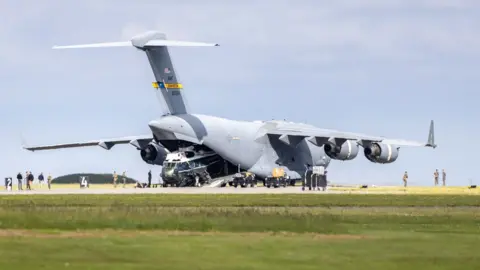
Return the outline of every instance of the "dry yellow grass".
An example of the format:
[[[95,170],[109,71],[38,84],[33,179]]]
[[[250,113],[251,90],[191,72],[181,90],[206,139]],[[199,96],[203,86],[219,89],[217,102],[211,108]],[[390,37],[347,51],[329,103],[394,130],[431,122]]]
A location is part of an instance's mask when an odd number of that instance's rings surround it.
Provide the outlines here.
[[[352,192],[351,193],[365,192],[378,193],[389,193],[396,194],[400,193],[413,194],[470,194],[480,195],[480,189],[469,189],[468,186],[448,186],[444,187],[442,186],[438,187],[418,186],[409,187],[405,188],[400,186],[391,186],[387,187],[371,187],[364,189],[357,187],[333,187],[329,190]]]
[[[473,189],[469,189],[468,186],[447,186],[445,187],[441,186],[437,187],[419,186],[414,186],[405,188],[401,186],[380,186],[378,187],[370,187],[366,189],[363,189],[359,187],[330,187],[329,190],[336,191],[344,191],[348,193],[371,193],[400,194],[447,194],[463,194],[480,195],[480,188]],[[71,189],[80,188],[78,184],[52,184],[52,189],[58,190],[59,189]],[[114,189],[113,184],[91,184],[89,188],[92,189]],[[41,188],[39,184],[34,184],[32,189],[39,190],[48,190],[47,185],[44,184]],[[134,188],[135,184],[127,184],[125,188]],[[122,184],[117,185],[117,189],[123,188]],[[298,189],[301,186],[297,185]],[[16,190],[15,185],[13,190]]]
[[[56,190],[61,189],[73,189],[80,188],[79,184],[58,184],[52,183],[51,188]],[[90,184],[89,188],[92,189],[114,189],[114,188],[113,184]],[[48,190],[48,186],[44,183],[43,186],[41,186],[35,182],[32,186],[32,189],[37,190]],[[134,188],[135,184],[128,184],[127,183],[126,188]],[[123,188],[123,184],[118,184],[116,189],[120,188]],[[17,191],[17,189],[16,185],[12,188]],[[23,188],[24,188],[25,191],[25,185]]]

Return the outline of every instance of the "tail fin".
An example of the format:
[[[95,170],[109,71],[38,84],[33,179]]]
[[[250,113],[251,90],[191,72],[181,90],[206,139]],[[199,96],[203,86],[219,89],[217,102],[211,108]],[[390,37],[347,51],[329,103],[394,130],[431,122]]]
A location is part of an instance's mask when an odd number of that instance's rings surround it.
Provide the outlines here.
[[[429,146],[433,148],[435,148],[438,146],[435,144],[434,127],[434,122],[435,121],[431,120],[429,131],[428,139],[427,142],[427,146]]]
[[[156,81],[152,83],[156,91],[158,97],[166,104],[167,114],[188,114],[189,111],[183,91],[183,86],[175,70],[167,47],[172,46],[190,46],[194,47],[201,46],[218,46],[220,44],[182,41],[167,40],[164,33],[153,31],[149,31],[142,34],[135,36],[129,41],[90,44],[61,46],[54,46],[53,49],[88,48],[113,47],[128,47],[132,46],[146,53]]]

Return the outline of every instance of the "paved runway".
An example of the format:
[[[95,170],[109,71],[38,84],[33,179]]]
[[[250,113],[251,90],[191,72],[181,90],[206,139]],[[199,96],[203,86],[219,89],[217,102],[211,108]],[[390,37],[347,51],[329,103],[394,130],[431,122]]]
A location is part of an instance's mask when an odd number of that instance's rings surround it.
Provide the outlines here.
[[[300,186],[296,187],[276,188],[268,188],[261,186],[263,187],[249,188],[235,188],[231,187],[225,188],[218,188],[202,187],[198,188],[194,187],[176,188],[125,188],[109,189],[93,188],[89,189],[71,188],[66,188],[47,190],[33,190],[29,191],[25,190],[21,191],[13,190],[15,191],[8,191],[4,190],[0,192],[0,195],[12,195],[27,194],[31,195],[38,194],[163,194],[167,193],[174,194],[284,194],[307,193],[325,194],[340,193],[349,193],[344,191],[319,191],[315,190],[309,191],[310,190],[302,191]]]

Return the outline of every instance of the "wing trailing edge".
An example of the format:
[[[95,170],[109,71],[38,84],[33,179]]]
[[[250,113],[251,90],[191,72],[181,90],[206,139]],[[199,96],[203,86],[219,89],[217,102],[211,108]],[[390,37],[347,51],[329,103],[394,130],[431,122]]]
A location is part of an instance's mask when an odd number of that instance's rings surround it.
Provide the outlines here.
[[[106,150],[110,150],[114,146],[118,144],[129,144],[139,149],[143,148],[148,143],[154,139],[151,135],[144,135],[142,136],[133,136],[116,138],[93,140],[89,141],[75,142],[64,143],[60,144],[40,145],[31,146],[23,142],[23,148],[30,151],[37,151],[59,149],[74,148],[96,146],[100,146]]]
[[[434,121],[431,120],[427,142],[422,142],[399,139],[391,139],[377,136],[373,136],[361,134],[329,130],[307,127],[309,128],[298,128],[294,129],[288,128],[277,128],[267,131],[265,135],[270,136],[274,136],[286,144],[294,147],[303,140],[305,140],[319,147],[330,141],[340,145],[349,140],[356,141],[358,145],[363,146],[373,143],[382,143],[394,145],[400,147],[408,146],[417,147],[429,147],[436,148],[437,146],[434,140]],[[261,142],[261,136],[258,137],[257,142]]]

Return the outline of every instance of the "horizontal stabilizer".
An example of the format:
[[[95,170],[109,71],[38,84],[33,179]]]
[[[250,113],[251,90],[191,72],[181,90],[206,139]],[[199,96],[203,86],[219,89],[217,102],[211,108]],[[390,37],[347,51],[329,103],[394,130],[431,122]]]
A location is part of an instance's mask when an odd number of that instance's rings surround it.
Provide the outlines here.
[[[219,44],[213,43],[196,42],[184,41],[166,40],[160,39],[155,39],[147,42],[141,47],[165,47],[165,46],[170,47],[208,47],[219,46]],[[98,43],[86,44],[54,46],[53,45],[53,49],[65,49],[86,48],[97,48],[120,47],[139,47],[141,46],[135,46],[132,41],[121,41],[119,42],[114,42]]]
[[[128,41],[124,41],[122,42],[114,42],[100,43],[88,44],[72,45],[58,46],[54,46],[51,48],[56,49],[64,49],[83,48],[91,48],[110,47],[131,47],[132,45],[132,43]]]
[[[144,46],[148,47],[148,46],[152,47],[159,46],[183,47],[208,47],[219,46],[219,44],[215,43],[194,42],[186,41],[163,40],[162,40],[152,40],[147,42]]]

